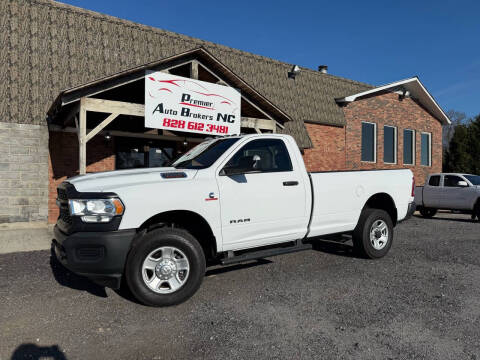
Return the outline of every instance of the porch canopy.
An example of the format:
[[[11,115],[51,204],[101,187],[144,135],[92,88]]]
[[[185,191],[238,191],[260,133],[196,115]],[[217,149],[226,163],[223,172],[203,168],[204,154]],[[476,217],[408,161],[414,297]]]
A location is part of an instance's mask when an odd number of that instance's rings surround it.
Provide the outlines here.
[[[145,92],[145,70],[160,71],[176,75],[236,88],[241,91],[241,123],[242,133],[274,133],[284,128],[283,123],[293,120],[276,106],[239,77],[206,50],[200,47],[174,56],[140,66],[63,91],[58,96],[48,111],[48,123],[50,131],[72,132],[78,134],[79,150],[79,174],[86,174],[86,151],[88,141],[98,135],[149,139],[198,143],[205,139],[206,135],[146,128],[144,124]]]

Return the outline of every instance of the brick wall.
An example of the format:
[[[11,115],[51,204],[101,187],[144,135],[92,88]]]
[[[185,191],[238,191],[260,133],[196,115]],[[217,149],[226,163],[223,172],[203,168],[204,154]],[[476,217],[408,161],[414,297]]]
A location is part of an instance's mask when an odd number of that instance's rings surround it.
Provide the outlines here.
[[[58,208],[56,205],[56,189],[59,184],[67,178],[78,175],[79,164],[78,157],[78,144],[77,135],[72,133],[54,132],[50,132],[48,145],[49,151],[48,177],[49,179],[48,202],[48,223],[55,223],[58,216]],[[87,142],[87,172],[94,172],[115,170],[114,140],[106,141],[100,135]]]
[[[341,170],[345,170],[345,129],[342,127],[305,123],[309,135],[313,144],[313,148],[309,149],[305,149],[303,156],[304,161],[308,171],[318,171]]]
[[[0,223],[7,223],[37,221],[46,221],[47,217],[48,161],[48,131],[46,126],[10,123],[0,122]]]
[[[346,169],[365,169],[378,168],[382,169],[397,168],[409,168],[413,171],[418,185],[423,185],[428,174],[434,172],[442,172],[442,127],[439,121],[432,116],[419,104],[410,98],[399,100],[399,95],[392,93],[386,93],[352,102],[343,108],[347,124],[345,129],[346,133]],[[374,164],[361,161],[361,125],[362,121],[377,123],[377,160]],[[383,163],[383,125],[397,126],[397,164],[393,165]],[[404,128],[415,130],[415,146],[416,152],[415,165],[403,165],[403,132]],[[421,153],[421,132],[428,132],[432,134],[432,163],[430,167],[420,165]]]

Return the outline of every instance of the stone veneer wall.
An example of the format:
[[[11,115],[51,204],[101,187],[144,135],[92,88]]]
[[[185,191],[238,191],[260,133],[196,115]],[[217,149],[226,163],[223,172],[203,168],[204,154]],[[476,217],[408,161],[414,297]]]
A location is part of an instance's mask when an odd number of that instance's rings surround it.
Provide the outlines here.
[[[46,126],[38,125],[7,123],[0,121],[0,223],[47,221],[48,211],[48,130]]]

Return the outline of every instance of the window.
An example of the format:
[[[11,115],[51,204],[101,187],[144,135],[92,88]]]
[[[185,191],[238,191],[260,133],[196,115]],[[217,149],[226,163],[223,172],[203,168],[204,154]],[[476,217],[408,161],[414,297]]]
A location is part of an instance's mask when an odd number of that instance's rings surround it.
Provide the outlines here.
[[[431,134],[429,133],[421,133],[421,165],[426,166],[431,166]]]
[[[403,153],[403,163],[406,165],[414,165],[415,161],[415,131],[413,130],[406,129],[404,130],[403,141],[404,150]]]
[[[480,186],[480,176],[476,175],[464,175],[465,178],[470,181],[471,184],[476,186]]]
[[[224,139],[212,140],[201,143],[183,155],[171,165],[177,169],[181,168],[188,169],[204,169],[209,167],[232,145],[240,139],[238,138],[228,138]]]
[[[464,179],[458,176],[452,175],[445,175],[444,178],[444,186],[447,187],[458,187],[458,182],[461,181],[465,181]]]
[[[288,151],[283,141],[278,139],[262,139],[251,141],[241,148],[229,161],[224,168],[237,169],[254,169],[260,172],[273,172],[292,171],[292,165]],[[259,157],[259,160],[255,160],[255,157]]]
[[[376,162],[376,124],[374,123],[362,122],[361,143],[361,161],[370,162]]]
[[[431,176],[429,180],[429,185],[432,186],[439,186],[440,182],[440,175],[434,175],[436,176]]]
[[[397,131],[396,127],[388,126],[384,126],[384,163],[396,164],[397,160]]]

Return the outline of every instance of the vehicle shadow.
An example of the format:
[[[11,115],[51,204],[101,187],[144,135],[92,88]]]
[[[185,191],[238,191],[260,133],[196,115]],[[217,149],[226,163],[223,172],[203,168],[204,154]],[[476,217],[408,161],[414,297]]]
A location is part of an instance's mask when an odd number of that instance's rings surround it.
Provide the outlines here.
[[[322,239],[316,239],[311,242],[313,250],[330,254],[347,257],[361,258],[356,254],[352,245],[334,241]]]
[[[426,218],[420,215],[416,215],[415,213],[414,217],[425,220],[429,220],[446,221],[462,222],[467,223],[480,223],[478,220],[467,219],[465,218],[445,217],[440,217],[436,216],[431,218]]]
[[[50,266],[55,279],[59,284],[63,286],[68,287],[75,290],[84,291],[96,296],[106,298],[107,294],[104,287],[94,283],[90,280],[85,277],[78,275],[70,271],[61,264],[56,257],[52,247],[50,257]]]
[[[63,352],[60,349],[58,345],[46,346],[38,346],[32,343],[26,343],[22,344],[16,348],[11,357],[11,360],[29,359],[34,360],[44,359],[49,360],[66,360],[67,358]]]

